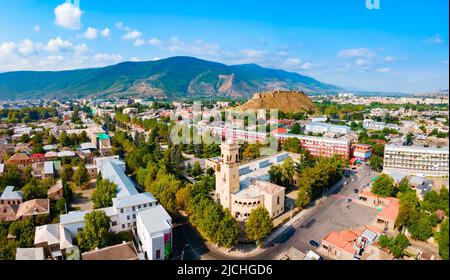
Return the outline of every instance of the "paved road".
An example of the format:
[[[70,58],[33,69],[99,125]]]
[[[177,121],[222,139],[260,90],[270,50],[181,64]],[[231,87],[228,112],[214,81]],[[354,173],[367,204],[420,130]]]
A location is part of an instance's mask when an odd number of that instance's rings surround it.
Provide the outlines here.
[[[324,199],[321,203],[314,207],[312,211],[297,221],[272,242],[271,246],[263,250],[257,255],[246,258],[256,260],[266,260],[275,259],[288,249],[293,246],[304,252],[313,249],[308,243],[311,239],[320,242],[329,232],[334,230],[339,231],[344,229],[357,227],[370,223],[376,215],[376,210],[365,206],[349,202],[349,199],[354,200],[359,196],[353,192],[355,188],[361,190],[360,184],[368,184],[375,174],[367,175],[367,172],[371,172],[370,167],[364,166],[348,179],[349,183]],[[186,244],[190,245],[184,249],[184,259],[242,259],[225,254],[213,248],[209,249],[191,226],[186,223],[174,228],[174,242],[173,255],[175,259],[180,259],[182,250]],[[354,178],[355,182],[350,181]]]

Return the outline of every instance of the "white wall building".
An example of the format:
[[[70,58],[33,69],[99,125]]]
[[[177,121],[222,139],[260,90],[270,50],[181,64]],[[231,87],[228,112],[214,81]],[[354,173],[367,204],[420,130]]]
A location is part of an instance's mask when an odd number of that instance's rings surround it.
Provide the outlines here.
[[[172,246],[172,219],[161,205],[157,205],[157,206],[147,209],[139,211],[137,215],[137,225],[136,230],[139,237],[141,249],[146,259],[151,260],[163,260],[169,258]]]
[[[384,158],[384,172],[389,173],[404,173],[405,175],[428,176],[448,176],[449,168],[449,147],[439,148],[428,148],[412,146],[397,146],[392,144],[385,147]]]

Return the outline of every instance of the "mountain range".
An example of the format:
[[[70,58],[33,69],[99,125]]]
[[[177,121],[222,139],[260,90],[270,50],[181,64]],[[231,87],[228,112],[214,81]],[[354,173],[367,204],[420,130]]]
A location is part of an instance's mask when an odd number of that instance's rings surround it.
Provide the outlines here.
[[[199,59],[191,57],[173,57],[161,60],[141,62],[125,62],[105,67],[75,70],[57,71],[21,71],[0,73],[0,99],[35,99],[68,97],[66,98],[128,96],[163,98],[190,97],[250,97],[256,92],[269,91],[279,89],[299,90],[308,93],[331,93],[339,91],[339,87],[321,82],[309,77],[296,73],[273,69],[265,68],[255,64],[228,65]]]

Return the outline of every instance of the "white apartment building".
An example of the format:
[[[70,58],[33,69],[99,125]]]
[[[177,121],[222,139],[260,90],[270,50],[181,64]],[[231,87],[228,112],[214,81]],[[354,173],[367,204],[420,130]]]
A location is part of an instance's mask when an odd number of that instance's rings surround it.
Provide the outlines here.
[[[377,122],[371,119],[367,119],[363,120],[363,126],[365,129],[372,130],[380,131],[384,129],[385,128],[394,129],[398,131],[400,130],[400,126],[399,126],[395,124],[388,124],[384,122]]]
[[[170,255],[172,246],[172,219],[161,205],[157,205],[157,206],[139,211],[137,215],[137,225],[136,230],[139,237],[140,248],[147,260],[161,260],[168,259]]]
[[[312,122],[310,123],[305,125],[305,130],[306,132],[317,133],[326,133],[330,132],[343,135],[346,134],[351,131],[351,128],[347,126],[336,125],[320,122]]]
[[[385,147],[384,158],[384,173],[403,173],[407,175],[426,176],[448,176],[449,168],[449,147],[439,148],[430,148],[411,146],[398,146],[390,144]]]
[[[98,210],[104,211],[106,215],[110,217],[111,221],[111,230],[115,232],[130,230],[136,226],[136,218],[138,210],[149,208],[156,205],[157,201],[151,193],[138,193],[135,186],[134,182],[124,173],[125,165],[122,161],[115,159],[110,160],[98,161],[102,163],[97,168],[104,179],[107,179],[117,185],[117,193],[115,198],[113,198],[113,206],[105,208],[99,209]],[[60,222],[74,237],[84,226],[84,215],[92,211],[73,211],[60,216]]]

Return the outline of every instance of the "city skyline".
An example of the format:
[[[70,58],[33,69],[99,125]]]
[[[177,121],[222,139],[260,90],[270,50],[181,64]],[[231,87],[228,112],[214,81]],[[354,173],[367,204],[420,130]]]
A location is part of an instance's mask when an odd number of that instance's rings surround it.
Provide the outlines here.
[[[381,10],[367,10],[364,0],[339,3],[335,1],[301,2],[288,1],[281,5],[271,1],[263,5],[254,1],[221,3],[211,3],[206,1],[162,3],[138,3],[119,1],[81,1],[79,9],[63,0],[41,1],[29,1],[19,0],[3,4],[0,20],[4,30],[0,36],[0,72],[23,70],[62,70],[104,66],[126,61],[155,60],[174,56],[185,55],[228,64],[256,63],[262,66],[296,72],[338,86],[373,91],[408,92],[434,91],[448,88],[448,2],[440,1],[425,3],[418,1],[381,1]]]

